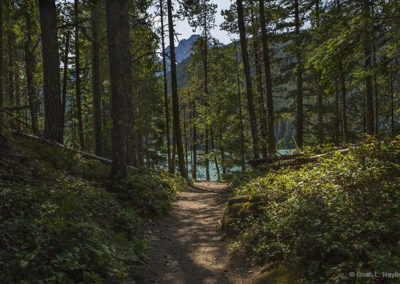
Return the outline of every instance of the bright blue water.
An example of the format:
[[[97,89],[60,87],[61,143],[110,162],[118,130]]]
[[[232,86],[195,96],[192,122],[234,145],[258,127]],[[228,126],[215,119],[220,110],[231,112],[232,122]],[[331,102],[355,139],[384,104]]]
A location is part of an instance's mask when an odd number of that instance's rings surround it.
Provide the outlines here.
[[[213,180],[218,180],[218,177],[214,162],[211,158],[209,165],[210,175],[210,179]],[[197,180],[206,180],[206,171],[205,166],[202,166],[198,165],[197,168]],[[293,150],[289,149],[282,149],[277,151],[279,152],[278,153],[282,155],[293,153]],[[191,170],[191,164],[189,161],[189,169],[188,167],[189,178],[193,177],[192,176]],[[240,171],[241,167],[239,166],[233,167],[235,168],[230,169],[230,171]],[[222,175],[222,170],[220,167],[220,169]]]

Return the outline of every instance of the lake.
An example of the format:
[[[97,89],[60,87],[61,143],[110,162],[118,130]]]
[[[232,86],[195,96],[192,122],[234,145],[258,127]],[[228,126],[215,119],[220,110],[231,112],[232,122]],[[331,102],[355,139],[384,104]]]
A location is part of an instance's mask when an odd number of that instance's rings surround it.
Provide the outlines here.
[[[210,180],[218,180],[218,177],[215,165],[213,159],[210,159],[209,167],[210,175]],[[206,180],[206,171],[205,166],[198,165],[197,168],[197,180]],[[282,155],[293,153],[294,150],[288,149],[280,149],[282,150],[278,150],[278,153]],[[234,166],[236,167],[230,169],[231,172],[240,171],[241,171],[241,166]],[[192,174],[191,163],[189,162],[188,172],[189,176],[189,178],[192,178]],[[220,166],[221,175],[222,174],[222,170]]]

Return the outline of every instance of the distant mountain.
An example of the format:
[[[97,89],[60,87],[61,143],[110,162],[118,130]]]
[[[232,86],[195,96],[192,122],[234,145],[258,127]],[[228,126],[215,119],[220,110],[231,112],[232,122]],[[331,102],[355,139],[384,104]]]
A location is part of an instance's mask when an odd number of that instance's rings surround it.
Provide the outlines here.
[[[175,52],[176,60],[178,64],[180,63],[187,58],[190,57],[191,53],[192,53],[191,48],[193,44],[200,36],[201,35],[195,34],[190,37],[191,38],[181,40],[178,45],[178,46],[175,47]],[[165,50],[167,56],[166,57],[166,62],[167,72],[169,72],[171,63],[170,58],[170,46],[168,46]]]
[[[176,60],[177,64],[179,64],[189,57],[191,56],[192,52],[191,48],[193,44],[200,36],[201,35],[195,34],[190,37],[191,38],[180,40],[178,46],[175,47],[175,52]],[[168,46],[165,50],[167,56],[166,57],[166,64],[167,72],[171,71],[170,70],[170,46]],[[218,46],[219,45],[224,45],[222,44],[217,41]],[[209,43],[209,47],[213,46],[211,45],[213,44]]]
[[[190,50],[192,46],[192,44],[201,36],[197,34],[193,34],[189,39],[184,39],[179,42],[178,46],[175,47],[176,60],[178,64],[179,63],[181,62],[185,59],[191,55],[192,51]],[[170,53],[170,47],[169,45],[166,49],[166,54],[169,55]]]

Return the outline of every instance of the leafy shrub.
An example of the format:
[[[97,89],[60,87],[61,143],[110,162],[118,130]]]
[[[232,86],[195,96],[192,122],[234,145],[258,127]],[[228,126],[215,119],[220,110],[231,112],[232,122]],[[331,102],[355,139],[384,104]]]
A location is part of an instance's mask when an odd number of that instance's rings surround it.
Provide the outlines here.
[[[163,213],[169,208],[171,196],[179,189],[183,189],[188,185],[185,181],[164,173],[149,171],[129,171],[127,181],[113,187],[119,189],[110,191],[107,182],[109,167],[97,161],[83,159],[79,155],[33,140],[10,137],[10,143],[14,154],[0,159],[0,283],[77,283],[81,282],[90,283],[130,283],[141,282],[144,264],[148,254],[148,242],[142,238],[142,229],[148,216]]]
[[[258,211],[241,226],[241,236],[239,241],[244,247],[253,252],[261,263],[268,263],[296,268],[305,282],[319,283],[351,281],[350,272],[396,272],[400,266],[400,180],[400,137],[390,141],[380,142],[370,138],[364,145],[353,148],[346,156],[337,152],[331,156],[319,160],[316,164],[306,165],[296,171],[288,168],[268,173],[253,179],[242,186],[234,188],[234,195],[250,194],[258,197]]]
[[[83,181],[69,176],[59,177],[59,184],[54,184],[50,189],[45,185],[31,187],[21,184],[12,184],[0,188],[0,197],[2,201],[0,205],[0,266],[2,267],[1,282],[6,283],[17,282],[22,280],[37,281],[85,282],[100,281],[112,281],[135,278],[130,274],[139,273],[135,268],[143,263],[147,245],[144,241],[139,239],[136,232],[141,229],[141,220],[134,211],[120,206],[112,194],[95,188]],[[125,237],[125,242],[120,242],[121,236]]]

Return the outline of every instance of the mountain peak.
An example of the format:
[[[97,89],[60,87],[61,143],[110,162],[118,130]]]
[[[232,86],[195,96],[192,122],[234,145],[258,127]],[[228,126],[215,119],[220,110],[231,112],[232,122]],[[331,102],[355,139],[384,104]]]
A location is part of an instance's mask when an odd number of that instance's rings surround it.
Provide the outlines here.
[[[179,63],[191,55],[191,50],[190,50],[194,41],[201,36],[197,34],[193,34],[187,39],[182,39],[179,43],[175,48],[175,52],[176,58],[177,63]],[[170,46],[168,46],[165,51],[168,56],[170,53]]]

